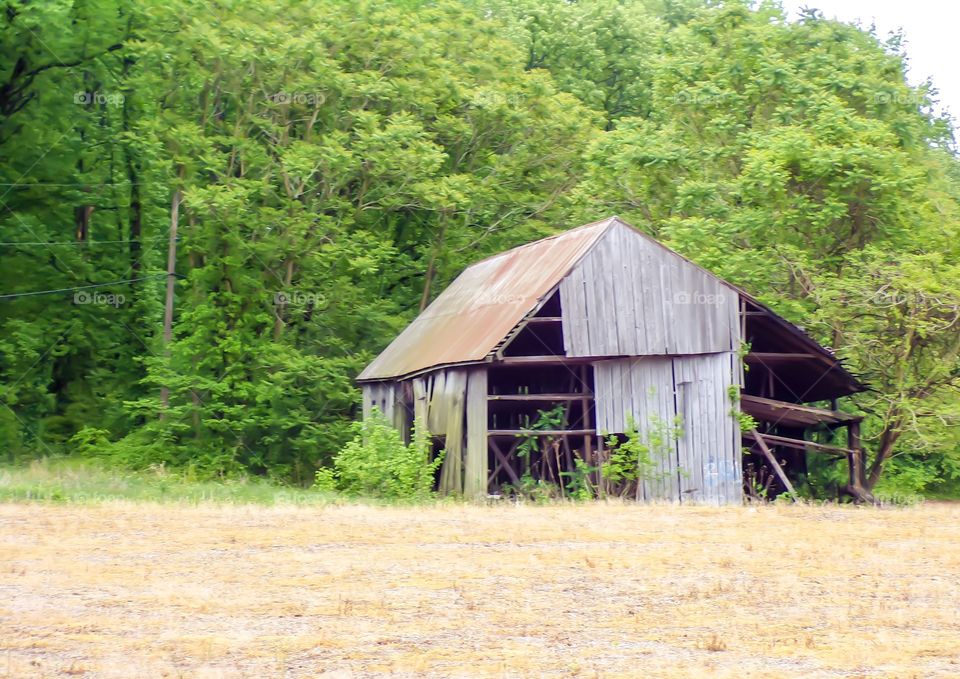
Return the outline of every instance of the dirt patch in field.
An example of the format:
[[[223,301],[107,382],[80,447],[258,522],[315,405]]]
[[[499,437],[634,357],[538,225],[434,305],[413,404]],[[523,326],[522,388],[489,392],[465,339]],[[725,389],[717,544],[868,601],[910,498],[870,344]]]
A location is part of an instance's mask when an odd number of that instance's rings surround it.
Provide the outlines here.
[[[475,507],[384,508],[349,506],[324,508],[142,505],[124,503],[82,506],[0,505],[0,677],[334,677],[389,676],[916,677],[960,676],[960,507],[944,504],[892,510],[827,507],[698,508],[665,506]]]

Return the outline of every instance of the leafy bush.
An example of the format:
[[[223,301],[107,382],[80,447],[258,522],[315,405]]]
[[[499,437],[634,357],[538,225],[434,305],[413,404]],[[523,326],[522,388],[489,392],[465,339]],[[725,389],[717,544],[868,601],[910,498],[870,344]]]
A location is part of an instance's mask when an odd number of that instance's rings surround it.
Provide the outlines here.
[[[400,434],[379,411],[374,411],[369,419],[354,424],[354,438],[334,457],[334,469],[322,469],[317,472],[315,487],[329,490],[333,485],[347,495],[413,500],[431,498],[435,472],[443,462],[443,452],[430,461],[431,448],[429,434],[419,421],[415,424],[411,444],[404,444]]]
[[[574,460],[575,467],[572,471],[560,473],[561,477],[567,478],[566,491],[571,499],[579,501],[587,501],[593,499],[596,492],[590,478],[591,474],[597,471],[597,467],[590,466],[581,457],[576,457]]]
[[[639,497],[639,486],[644,481],[660,481],[670,472],[658,471],[659,464],[669,452],[677,439],[682,435],[682,419],[678,416],[671,422],[665,422],[654,416],[652,420],[652,429],[648,432],[641,432],[632,415],[627,415],[627,430],[622,438],[615,435],[607,435],[605,442],[610,456],[601,464],[601,476],[611,487],[611,491],[622,496],[632,492]]]

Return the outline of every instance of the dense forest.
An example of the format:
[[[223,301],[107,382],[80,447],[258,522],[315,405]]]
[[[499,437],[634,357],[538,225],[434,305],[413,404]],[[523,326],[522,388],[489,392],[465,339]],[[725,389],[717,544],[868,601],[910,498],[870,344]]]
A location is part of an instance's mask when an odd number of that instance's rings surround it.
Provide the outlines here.
[[[50,455],[100,456],[117,465],[186,467],[201,475],[252,473],[304,484],[348,441],[360,394],[353,381],[360,369],[466,265],[490,253],[615,213],[765,302],[833,349],[873,388],[843,406],[866,414],[864,441],[870,456],[870,479],[917,490],[944,488],[960,476],[960,173],[951,121],[937,114],[933,86],[910,87],[900,40],[823,18],[813,9],[791,22],[774,3],[690,0],[336,0],[239,2],[231,0],[3,0],[0,68],[0,455],[10,462]],[[174,315],[169,339],[163,332],[169,233],[176,219]]]

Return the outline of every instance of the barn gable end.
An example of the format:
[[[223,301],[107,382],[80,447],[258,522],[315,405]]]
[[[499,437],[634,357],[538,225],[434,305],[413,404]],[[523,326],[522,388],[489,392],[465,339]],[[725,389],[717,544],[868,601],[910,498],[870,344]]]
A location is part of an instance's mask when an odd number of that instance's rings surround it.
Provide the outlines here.
[[[564,344],[568,356],[620,356],[698,354],[737,350],[739,346],[738,299],[736,291],[721,280],[618,220],[614,220],[599,240],[560,283],[564,325]]]

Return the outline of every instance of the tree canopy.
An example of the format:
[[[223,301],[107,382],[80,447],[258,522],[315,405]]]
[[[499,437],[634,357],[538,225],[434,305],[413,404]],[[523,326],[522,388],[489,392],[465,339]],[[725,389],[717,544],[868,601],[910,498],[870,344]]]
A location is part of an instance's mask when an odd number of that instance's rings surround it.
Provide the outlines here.
[[[0,29],[0,427],[0,445],[11,460],[70,451],[97,452],[121,464],[187,466],[202,474],[257,473],[305,484],[344,445],[357,412],[359,370],[467,264],[486,255],[614,212],[759,298],[836,350],[873,387],[850,405],[868,415],[864,430],[874,484],[885,468],[912,469],[917,489],[960,477],[960,180],[951,122],[935,114],[935,90],[907,84],[902,45],[811,11],[791,22],[775,4],[702,0],[395,0],[237,3],[188,0],[5,0]],[[178,213],[176,306],[170,343],[163,336],[167,248],[174,203]]]

